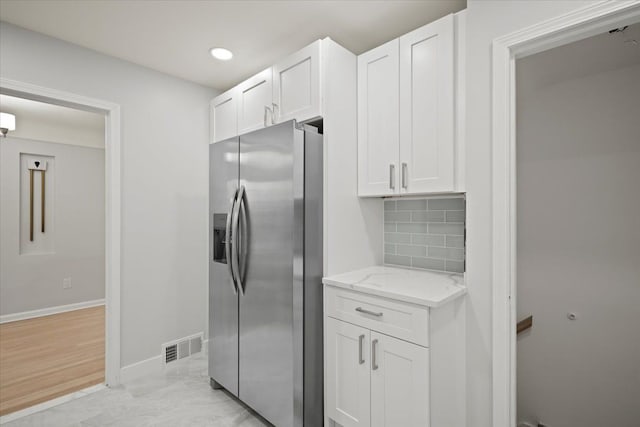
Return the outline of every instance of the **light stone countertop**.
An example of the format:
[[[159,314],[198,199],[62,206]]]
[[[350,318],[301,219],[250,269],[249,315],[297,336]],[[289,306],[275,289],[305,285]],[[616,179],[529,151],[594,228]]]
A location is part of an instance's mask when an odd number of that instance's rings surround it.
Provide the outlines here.
[[[465,294],[465,290],[463,274],[439,272],[383,266],[375,266],[327,277],[323,277],[323,284],[383,297],[430,307],[438,307]]]

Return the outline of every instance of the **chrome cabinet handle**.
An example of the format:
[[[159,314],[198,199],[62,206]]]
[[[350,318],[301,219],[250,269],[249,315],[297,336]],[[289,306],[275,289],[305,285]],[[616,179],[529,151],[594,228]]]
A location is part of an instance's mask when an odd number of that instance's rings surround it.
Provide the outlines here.
[[[395,166],[394,164],[390,164],[389,167],[389,188],[391,189],[395,189]]]
[[[407,180],[408,182],[407,173],[407,163],[402,163],[402,188],[407,189]]]
[[[240,275],[239,264],[239,238],[238,234],[240,215],[240,206],[244,197],[245,187],[241,186],[237,196],[236,207],[232,221],[232,247],[233,251],[232,258],[234,261],[232,264],[232,268],[236,281],[238,290],[242,296],[245,293]]]
[[[372,342],[372,370],[377,370],[379,366],[378,367],[376,353],[377,349],[378,339],[374,339]]]
[[[231,206],[227,216],[225,231],[225,254],[226,262],[229,274],[231,278],[234,295],[237,295],[237,285],[235,279],[232,263],[233,263],[232,250],[232,244],[231,229],[232,217],[235,210],[236,203],[238,191],[236,190],[234,194],[233,198],[231,202]]]
[[[265,106],[263,123],[264,121],[264,127],[266,127],[268,126],[267,122],[268,112],[271,116],[272,123],[273,125],[273,113],[270,107],[266,106]]]
[[[363,364],[365,361],[363,355],[363,344],[365,336],[364,334],[363,334],[359,336],[359,364]]]
[[[275,124],[276,122],[276,118],[278,118],[279,114],[279,107],[277,103],[272,103],[272,124]]]
[[[362,308],[362,307],[358,307],[354,310],[361,313],[367,314],[378,317],[382,317],[383,316],[383,312],[375,312],[365,309]]]

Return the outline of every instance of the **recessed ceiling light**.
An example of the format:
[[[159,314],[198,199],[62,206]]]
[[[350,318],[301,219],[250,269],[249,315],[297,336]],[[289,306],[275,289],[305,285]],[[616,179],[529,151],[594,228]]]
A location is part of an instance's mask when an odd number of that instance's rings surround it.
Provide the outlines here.
[[[214,48],[210,49],[210,52],[213,57],[220,60],[226,61],[232,59],[233,55],[233,53],[225,48],[221,48],[217,47],[218,48]]]

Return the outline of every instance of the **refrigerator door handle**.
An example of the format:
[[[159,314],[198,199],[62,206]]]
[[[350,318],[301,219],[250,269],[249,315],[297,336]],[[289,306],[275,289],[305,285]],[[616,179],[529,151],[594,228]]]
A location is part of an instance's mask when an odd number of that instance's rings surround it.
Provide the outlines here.
[[[242,197],[239,201],[240,222],[239,233],[240,243],[238,247],[238,251],[239,255],[238,260],[238,264],[239,272],[238,277],[242,287],[242,291],[244,295],[244,281],[246,272],[247,264],[248,241],[249,233],[249,226],[247,218],[246,206],[245,202],[247,198],[245,189]]]
[[[233,263],[232,250],[232,240],[231,229],[232,219],[233,213],[235,209],[238,192],[237,189],[231,202],[231,206],[227,215],[226,225],[225,232],[225,256],[227,263],[228,272],[231,279],[234,295],[238,295],[237,286],[232,264]]]
[[[241,277],[240,276],[240,267],[239,238],[238,234],[240,218],[240,211],[244,201],[245,187],[241,186],[236,198],[236,208],[233,214],[232,223],[232,257],[233,260],[232,265],[233,272],[236,280],[236,286],[241,295],[244,295],[244,290]]]

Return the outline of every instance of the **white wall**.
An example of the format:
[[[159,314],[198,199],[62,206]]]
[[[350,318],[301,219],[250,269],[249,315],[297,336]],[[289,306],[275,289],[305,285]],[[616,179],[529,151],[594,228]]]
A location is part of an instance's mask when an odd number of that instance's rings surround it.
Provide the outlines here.
[[[562,81],[529,90],[518,87],[517,133],[518,233],[518,319],[533,313],[534,329],[518,337],[518,420],[539,421],[554,427],[570,426],[597,427],[608,425],[620,427],[637,426],[640,418],[640,332],[640,198],[638,192],[640,171],[640,64]],[[553,65],[539,54],[518,61],[518,75],[544,73]],[[629,46],[626,53],[640,62],[640,48]],[[584,60],[576,60],[574,65],[589,73]],[[616,45],[623,46],[622,40],[607,35]],[[568,312],[576,312],[577,320],[567,319]],[[598,50],[590,49],[591,55],[599,55]]]
[[[92,148],[7,137],[0,142],[0,279],[0,315],[5,315],[95,300],[105,298],[105,185],[104,178],[105,166],[104,149]],[[41,172],[34,173],[34,241],[29,240],[29,173],[26,158],[48,159],[48,166],[45,176],[45,232],[41,233]],[[63,289],[64,278],[71,278],[71,288]]]
[[[333,275],[382,263],[382,254],[383,200],[375,198],[358,198],[357,193],[357,57],[351,52],[330,40],[325,40],[323,55],[326,60],[325,65],[326,84],[323,88],[324,108],[324,187],[323,202],[324,276]]]
[[[105,119],[104,115],[16,97],[0,94],[0,111],[16,115],[16,129],[10,132],[11,137],[99,148],[105,148]]]
[[[0,76],[121,104],[122,120],[122,252],[121,328],[122,338],[121,358],[123,366],[159,355],[162,343],[206,329],[207,276],[208,108],[210,99],[216,95],[216,91],[5,23],[0,23]]]
[[[467,100],[466,176],[467,188],[467,252],[466,275],[468,285],[467,314],[467,425],[475,427],[492,427],[492,296],[491,267],[492,263],[491,242],[492,238],[491,183],[491,44],[493,39],[563,14],[596,2],[592,1],[508,1],[468,0],[467,17],[467,80],[466,84]]]
[[[70,129],[66,126],[61,126],[54,122],[41,122],[37,123],[29,118],[25,119],[18,115],[19,119],[17,130],[11,132],[11,136],[18,138],[24,138],[51,142],[98,148],[104,148],[105,135],[104,131],[97,134],[93,129],[83,128]]]

